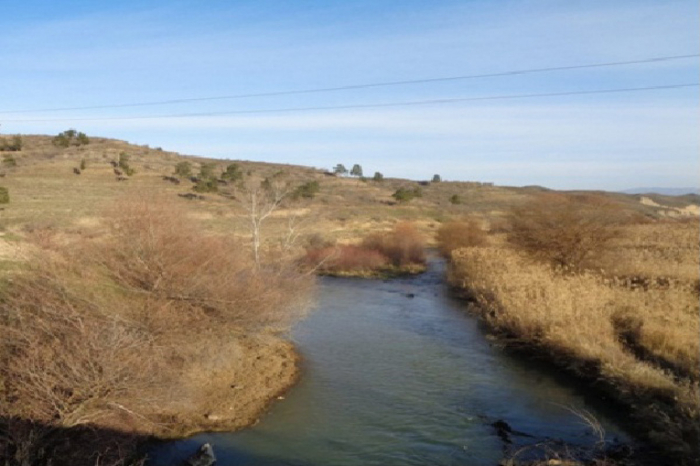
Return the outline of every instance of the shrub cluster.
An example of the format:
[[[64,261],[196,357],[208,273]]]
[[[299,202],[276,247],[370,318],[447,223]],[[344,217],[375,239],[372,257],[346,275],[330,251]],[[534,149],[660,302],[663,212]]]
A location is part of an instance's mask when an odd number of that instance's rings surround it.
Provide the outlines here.
[[[240,181],[243,177],[243,173],[240,167],[237,163],[231,163],[226,167],[225,171],[221,174],[221,179],[229,182],[233,182]]]
[[[423,266],[426,260],[424,239],[410,223],[399,223],[392,231],[372,234],[365,238],[360,245],[347,245],[335,246],[323,244],[308,247],[305,262],[308,266],[316,267],[323,273],[361,275],[385,272],[406,271],[414,271]]]
[[[4,187],[0,187],[0,204],[6,204],[10,202],[10,197],[8,188]]]
[[[58,147],[66,148],[72,145],[79,146],[86,145],[90,143],[88,136],[82,132],[78,132],[74,129],[70,129],[60,133],[52,139],[52,144]]]
[[[3,138],[0,139],[0,151],[12,152],[21,151],[23,147],[23,141],[21,135],[14,135],[11,139]]]
[[[183,161],[176,164],[174,174],[181,178],[190,178],[192,175],[192,171],[191,162]]]
[[[299,186],[292,192],[292,199],[297,199],[301,198],[310,199],[314,198],[316,194],[320,191],[320,186],[319,182],[314,180],[315,181],[310,181]]]
[[[202,163],[200,166],[200,172],[193,190],[200,193],[207,193],[218,192],[218,185],[217,176],[215,173],[217,166],[215,163]]]
[[[388,259],[378,251],[366,249],[360,246],[354,245],[342,245],[338,246],[326,246],[319,248],[308,250],[305,260],[309,265],[318,266],[321,271],[327,273],[340,273],[369,272],[384,268],[388,265]]]
[[[396,190],[392,195],[397,202],[404,203],[409,202],[417,197],[422,197],[422,191],[420,187],[416,187],[412,189],[404,188],[403,187]]]
[[[391,264],[397,267],[401,267],[413,264],[422,264],[426,262],[425,245],[423,237],[411,223],[404,222],[398,224],[389,232],[371,234],[362,241],[362,247],[366,249],[376,251],[386,257]]]
[[[130,160],[131,156],[125,152],[120,152],[118,160],[118,165],[124,172],[128,176],[132,176],[137,172],[130,164]]]

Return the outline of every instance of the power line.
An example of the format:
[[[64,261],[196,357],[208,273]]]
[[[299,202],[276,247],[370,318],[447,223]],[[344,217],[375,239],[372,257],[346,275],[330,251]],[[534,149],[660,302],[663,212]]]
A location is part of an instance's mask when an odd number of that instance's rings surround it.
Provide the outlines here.
[[[606,62],[600,63],[515,70],[492,73],[445,77],[357,84],[333,87],[307,89],[231,95],[167,100],[124,104],[113,104],[77,107],[50,108],[29,110],[0,111],[0,114],[13,114],[39,112],[47,112],[120,108],[127,108],[187,103],[222,100],[307,94],[385,87],[405,85],[444,82],[473,79],[499,77],[539,73],[594,68],[608,67],[669,61],[699,57],[700,54],[666,56],[627,61]]]
[[[586,95],[649,91],[699,87],[699,83],[686,83],[684,84],[677,84],[630,88],[623,88],[596,90],[530,94],[502,95],[478,97],[453,98],[368,104],[339,105],[333,106],[295,107],[258,110],[246,110],[158,115],[116,117],[78,118],[4,120],[3,122],[23,123],[28,122],[106,121],[125,120],[163,119],[176,118],[214,116],[252,114],[279,113],[307,111],[348,109],[383,108],[392,107],[413,106],[462,102],[517,99],[544,97],[575,96]]]

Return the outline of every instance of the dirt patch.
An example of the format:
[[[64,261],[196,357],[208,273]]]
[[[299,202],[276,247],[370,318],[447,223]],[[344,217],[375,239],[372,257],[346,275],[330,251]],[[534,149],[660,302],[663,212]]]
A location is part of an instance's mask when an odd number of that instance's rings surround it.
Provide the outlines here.
[[[0,235],[0,260],[19,261],[23,260],[26,258],[29,247],[25,245],[24,249],[17,243],[8,241]]]
[[[642,196],[640,199],[640,203],[644,205],[656,207],[665,207],[658,203],[647,197]]]

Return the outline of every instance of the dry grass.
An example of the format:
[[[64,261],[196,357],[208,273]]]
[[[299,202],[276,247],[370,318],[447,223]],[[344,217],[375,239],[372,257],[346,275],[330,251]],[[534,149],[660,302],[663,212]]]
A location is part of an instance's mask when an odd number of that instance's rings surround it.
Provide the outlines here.
[[[596,265],[611,275],[619,277],[649,279],[655,277],[691,283],[697,283],[699,279],[698,262],[700,255],[700,231],[697,218],[688,220],[668,220],[628,225],[619,231],[619,235],[612,241],[604,253],[599,257]]]
[[[690,262],[694,263],[697,278],[698,254],[679,257],[677,250],[690,251],[697,249],[697,225],[663,223],[653,225],[629,226],[618,242],[628,246],[615,248],[616,270],[629,274],[644,274],[648,279],[643,286],[630,286],[629,277],[612,277],[609,270],[605,274],[556,269],[536,261],[528,254],[504,247],[467,248],[454,251],[451,279],[454,284],[465,289],[477,301],[487,320],[513,343],[537,348],[586,377],[601,378],[613,387],[613,391],[621,400],[637,407],[635,414],[649,426],[648,438],[661,442],[681,458],[692,458],[697,452],[700,395],[698,389],[700,358],[698,295],[696,285],[686,280]],[[641,252],[642,244],[653,245],[652,252]],[[656,257],[655,261],[635,261],[639,257]],[[683,239],[681,244],[668,243],[669,238]],[[669,232],[665,238],[657,235],[664,229]],[[667,275],[661,281],[655,270]]]

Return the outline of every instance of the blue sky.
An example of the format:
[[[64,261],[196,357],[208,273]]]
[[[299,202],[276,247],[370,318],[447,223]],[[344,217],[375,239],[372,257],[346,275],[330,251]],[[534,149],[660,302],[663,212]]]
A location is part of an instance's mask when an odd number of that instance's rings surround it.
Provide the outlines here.
[[[323,168],[360,163],[368,175],[380,170],[385,176],[425,179],[438,172],[444,179],[490,181],[504,185],[541,185],[561,189],[621,189],[639,186],[698,187],[700,137],[697,87],[639,92],[459,102],[418,106],[236,114],[199,117],[101,120],[106,118],[355,105],[409,101],[632,88],[698,82],[699,57],[653,63],[396,86],[337,92],[191,102],[172,105],[39,112],[43,109],[132,103],[331,87],[357,84],[505,72],[515,70],[623,61],[698,53],[699,12],[698,0],[440,1],[415,0],[329,1],[27,1],[3,1],[0,31],[0,126],[2,133],[55,134],[68,128],[195,155],[309,165]],[[60,121],[17,121],[55,118]]]

